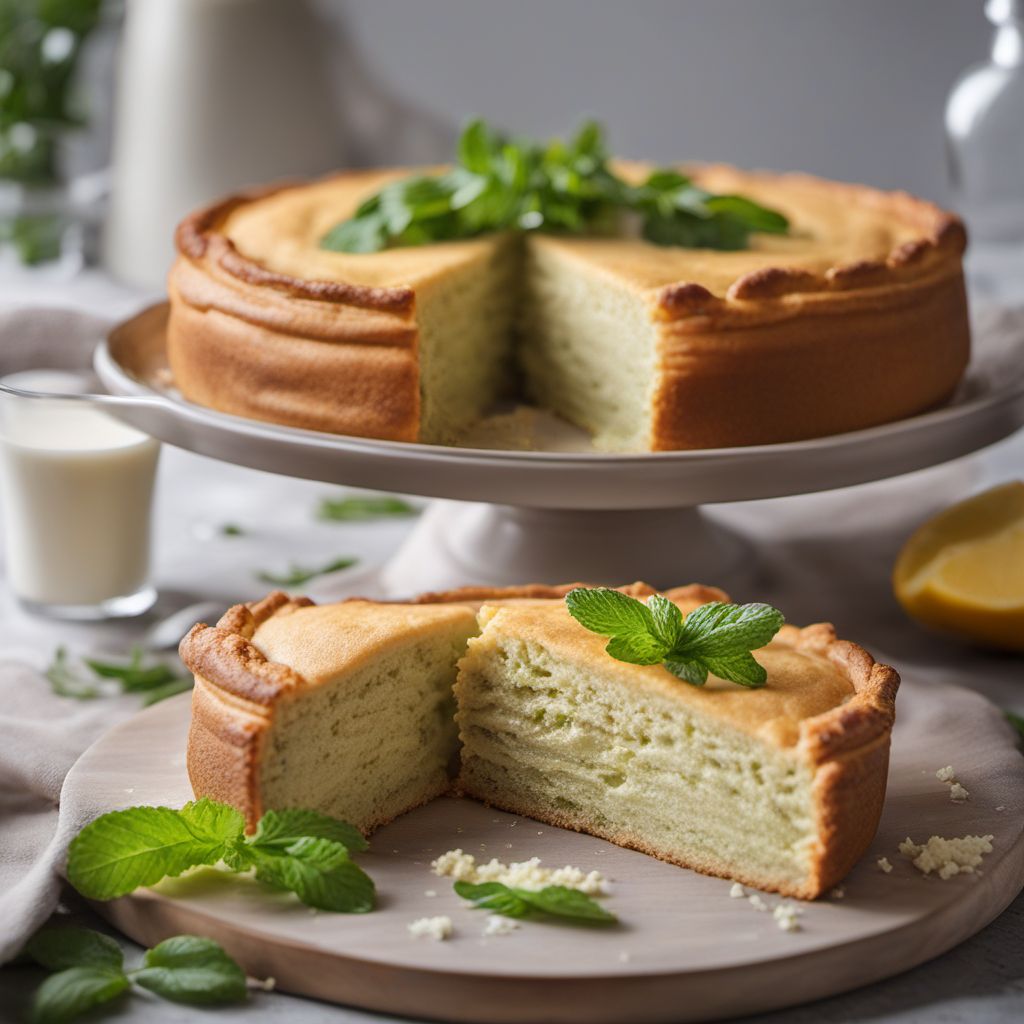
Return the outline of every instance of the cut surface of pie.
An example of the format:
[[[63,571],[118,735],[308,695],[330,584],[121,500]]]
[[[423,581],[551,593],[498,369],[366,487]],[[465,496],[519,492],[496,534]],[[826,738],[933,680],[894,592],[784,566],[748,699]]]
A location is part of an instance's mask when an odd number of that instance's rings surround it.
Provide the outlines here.
[[[787,626],[757,656],[769,674],[766,687],[751,691],[712,677],[704,688],[691,687],[660,667],[617,662],[604,651],[605,641],[571,619],[562,599],[568,587],[507,591],[458,591],[403,605],[356,601],[318,607],[277,593],[259,604],[234,608],[215,627],[195,626],[183,642],[181,656],[196,676],[187,764],[194,791],[239,806],[251,827],[266,809],[305,805],[352,821],[366,832],[450,788],[510,811],[606,838],[683,866],[810,899],[837,883],[864,852],[875,833],[884,797],[897,675],[822,623],[802,630]],[[726,596],[712,588],[693,586],[667,592],[684,612]],[[445,768],[458,755],[461,768],[454,784]],[[641,598],[655,591],[636,583],[627,591]],[[458,732],[452,720],[453,681]]]
[[[967,364],[969,341],[961,262],[966,237],[958,219],[919,199],[800,175],[749,172],[711,165],[689,171],[707,189],[742,194],[784,212],[792,226],[788,236],[753,235],[750,249],[732,252],[657,246],[637,238],[497,235],[365,254],[327,252],[318,242],[365,198],[406,171],[355,172],[313,183],[234,197],[187,218],[177,233],[179,256],[170,276],[169,358],[177,385],[189,400],[228,412],[298,427],[404,441],[453,442],[503,396],[519,393],[590,432],[598,448],[627,451],[717,447],[794,440],[857,429],[912,415],[948,399]],[[623,164],[623,174],[640,176],[643,168]]]

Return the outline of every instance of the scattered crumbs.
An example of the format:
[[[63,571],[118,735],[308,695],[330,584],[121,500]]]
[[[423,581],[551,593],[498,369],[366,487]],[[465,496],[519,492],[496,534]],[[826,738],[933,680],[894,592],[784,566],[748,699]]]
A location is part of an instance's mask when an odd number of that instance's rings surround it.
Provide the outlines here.
[[[744,887],[739,883],[733,883],[729,891],[730,898],[737,899],[745,898],[746,894]]]
[[[538,836],[543,834],[543,832],[542,830],[538,830],[537,833]]]
[[[768,905],[760,895],[755,893],[748,896],[748,902],[757,911],[765,912],[769,909]]]
[[[518,819],[516,819],[511,822],[509,826],[510,828],[516,826],[518,822]]]
[[[948,765],[935,771],[935,777],[943,782],[952,783],[955,779],[955,773],[954,768],[950,765]]]
[[[254,982],[254,986],[268,992],[273,991],[276,987],[276,980],[273,976],[269,976],[262,981],[256,980]]]
[[[124,790],[125,793],[131,794],[135,792],[135,787],[129,787]]]
[[[900,853],[910,859],[916,868],[927,876],[934,872],[944,881],[958,874],[973,874],[981,864],[984,856],[992,851],[992,835],[970,836],[948,839],[933,835],[924,845],[915,844],[909,837],[899,846]]]
[[[457,826],[456,829],[456,833],[462,833],[464,830],[463,826]]]
[[[423,895],[428,898],[436,898],[437,894],[436,890],[430,889],[425,890]]]
[[[396,848],[392,850],[393,855],[394,854],[398,854],[399,852],[400,851]]]
[[[788,932],[795,932],[802,928],[797,918],[803,913],[802,909],[791,903],[782,902],[775,906],[773,910],[773,917],[779,929]]]
[[[630,962],[631,958],[631,954],[627,950],[619,951],[618,958],[619,963],[626,963]]]
[[[959,782],[953,782],[950,788],[950,798],[953,803],[961,803],[965,801],[969,798],[969,793],[966,788],[962,786]]]
[[[995,807],[995,811],[998,812],[1003,812],[1005,809],[1005,805],[1000,805]]]
[[[483,933],[484,936],[496,936],[507,935],[521,927],[519,922],[510,918],[497,915],[488,915]]]
[[[877,865],[880,870],[887,874],[891,873],[893,871],[893,867],[888,858],[883,856],[879,858],[876,862]]]
[[[830,893],[830,897],[837,900],[841,900],[845,898],[845,889],[842,885],[834,887]]]
[[[526,861],[506,864],[492,858],[489,862],[478,864],[475,857],[458,849],[447,852],[432,862],[431,867],[436,875],[474,883],[491,882],[500,882],[510,886],[536,891],[549,885],[557,885],[578,890],[588,895],[607,894],[608,883],[602,874],[596,871],[585,872],[577,867],[567,866],[552,869],[541,866],[540,859],[535,857]]]
[[[513,848],[513,844],[511,843],[506,843],[505,846],[506,849],[511,849]]]
[[[451,918],[447,916],[437,916],[421,918],[409,924],[408,929],[413,938],[428,938],[434,941],[441,941],[450,937],[454,930]]]

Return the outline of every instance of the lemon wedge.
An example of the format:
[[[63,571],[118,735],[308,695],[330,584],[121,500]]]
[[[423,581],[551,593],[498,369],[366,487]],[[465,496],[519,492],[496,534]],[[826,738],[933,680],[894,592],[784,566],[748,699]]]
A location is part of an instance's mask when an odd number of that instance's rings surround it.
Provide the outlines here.
[[[1024,482],[1017,481],[998,486],[957,504],[924,523],[908,540],[896,561],[893,577],[895,595],[908,614],[923,624],[960,635],[983,644],[1015,651],[1024,651]]]

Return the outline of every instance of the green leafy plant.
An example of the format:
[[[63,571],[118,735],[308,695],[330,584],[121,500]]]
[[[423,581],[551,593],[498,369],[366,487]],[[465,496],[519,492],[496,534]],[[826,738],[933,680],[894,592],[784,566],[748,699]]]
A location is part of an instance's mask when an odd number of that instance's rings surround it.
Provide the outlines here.
[[[680,679],[697,686],[704,685],[709,673],[751,688],[763,686],[767,678],[765,670],[750,653],[767,644],[783,625],[784,615],[770,605],[758,603],[739,605],[715,602],[702,605],[683,618],[678,606],[661,595],[654,595],[645,603],[616,590],[605,588],[575,588],[566,595],[566,604],[571,615],[588,630],[611,638],[605,651],[617,660],[642,665],[661,664]]]
[[[176,810],[168,807],[139,806],[106,814],[86,826],[69,845],[67,879],[84,897],[101,900],[113,899],[198,866],[222,864],[235,873],[254,870],[257,879],[275,888],[293,892],[308,906],[330,911],[360,913],[373,910],[375,895],[373,881],[350,858],[350,854],[365,850],[368,844],[359,831],[347,823],[311,810],[294,809],[265,812],[253,834],[246,836],[243,816],[233,807],[204,798]]]
[[[229,522],[221,525],[219,529],[220,535],[226,537],[237,537],[246,535],[243,527],[236,523]]]
[[[531,890],[508,886],[500,882],[470,883],[457,880],[454,884],[454,890],[457,895],[473,903],[476,909],[485,909],[502,916],[520,918],[536,913],[549,916],[591,923],[609,924],[618,921],[615,916],[590,897],[578,890],[562,886],[547,886],[538,890]]]
[[[92,672],[92,678],[87,677],[71,663],[66,647],[59,646],[45,674],[56,695],[83,700],[87,700],[118,692],[143,694],[143,707],[192,688],[194,679],[164,662],[145,664],[145,654],[140,647],[133,648],[127,663],[103,661],[84,657],[81,662]]]
[[[370,521],[385,518],[402,518],[417,515],[419,510],[402,499],[388,495],[360,497],[347,497],[339,499],[322,499],[317,508],[317,518],[322,520],[347,522]]]
[[[54,972],[41,985],[34,998],[31,1019],[34,1024],[62,1024],[100,1006],[111,1002],[137,985],[171,1001],[195,1005],[216,1005],[244,1001],[247,996],[246,976],[240,966],[213,940],[196,936],[184,935],[171,938],[146,951],[141,967],[126,971],[121,947],[112,938],[92,930],[75,927],[49,926],[37,933],[26,946],[25,953],[38,964]]]
[[[1024,747],[1024,716],[1022,716],[1010,711],[1005,711],[1004,714],[1007,720],[1017,731],[1019,735],[1019,742]]]
[[[266,571],[256,573],[258,580],[274,585],[284,587],[294,587],[299,586],[316,577],[348,568],[358,563],[357,559],[350,557],[340,557],[318,568],[303,567],[292,563],[286,573],[277,573]]]
[[[555,140],[546,143],[506,138],[478,118],[467,125],[459,140],[456,166],[442,174],[412,176],[391,181],[357,208],[353,216],[332,228],[320,241],[324,249],[358,253],[375,252],[386,248],[468,238],[491,232],[528,231],[608,235],[621,234],[628,218],[638,218],[643,237],[655,244],[732,250],[745,248],[753,232],[780,234],[789,231],[786,217],[741,196],[711,194],[674,169],[655,170],[639,185],[629,183],[611,169],[600,124],[587,121],[569,141]]]

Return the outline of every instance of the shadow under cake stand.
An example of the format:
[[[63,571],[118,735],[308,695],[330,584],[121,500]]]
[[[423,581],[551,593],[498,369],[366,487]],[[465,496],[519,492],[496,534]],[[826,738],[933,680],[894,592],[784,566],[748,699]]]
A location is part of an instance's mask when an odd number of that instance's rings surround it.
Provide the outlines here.
[[[496,585],[581,580],[612,583],[642,578],[658,586],[698,579],[729,583],[748,561],[737,538],[702,515],[700,505],[805,494],[888,478],[960,457],[1005,438],[1024,425],[1024,316],[1001,312],[976,326],[974,359],[957,396],[945,406],[914,417],[860,431],[797,442],[724,449],[625,454],[549,450],[515,451],[441,446],[341,436],[274,425],[224,414],[184,401],[170,383],[165,340],[167,305],[161,302],[115,328],[96,348],[94,366],[111,396],[100,398],[113,414],[166,443],[235,464],[293,477],[435,498],[394,557],[370,580],[360,576],[360,589],[368,596],[401,596],[420,591],[476,583]]]

